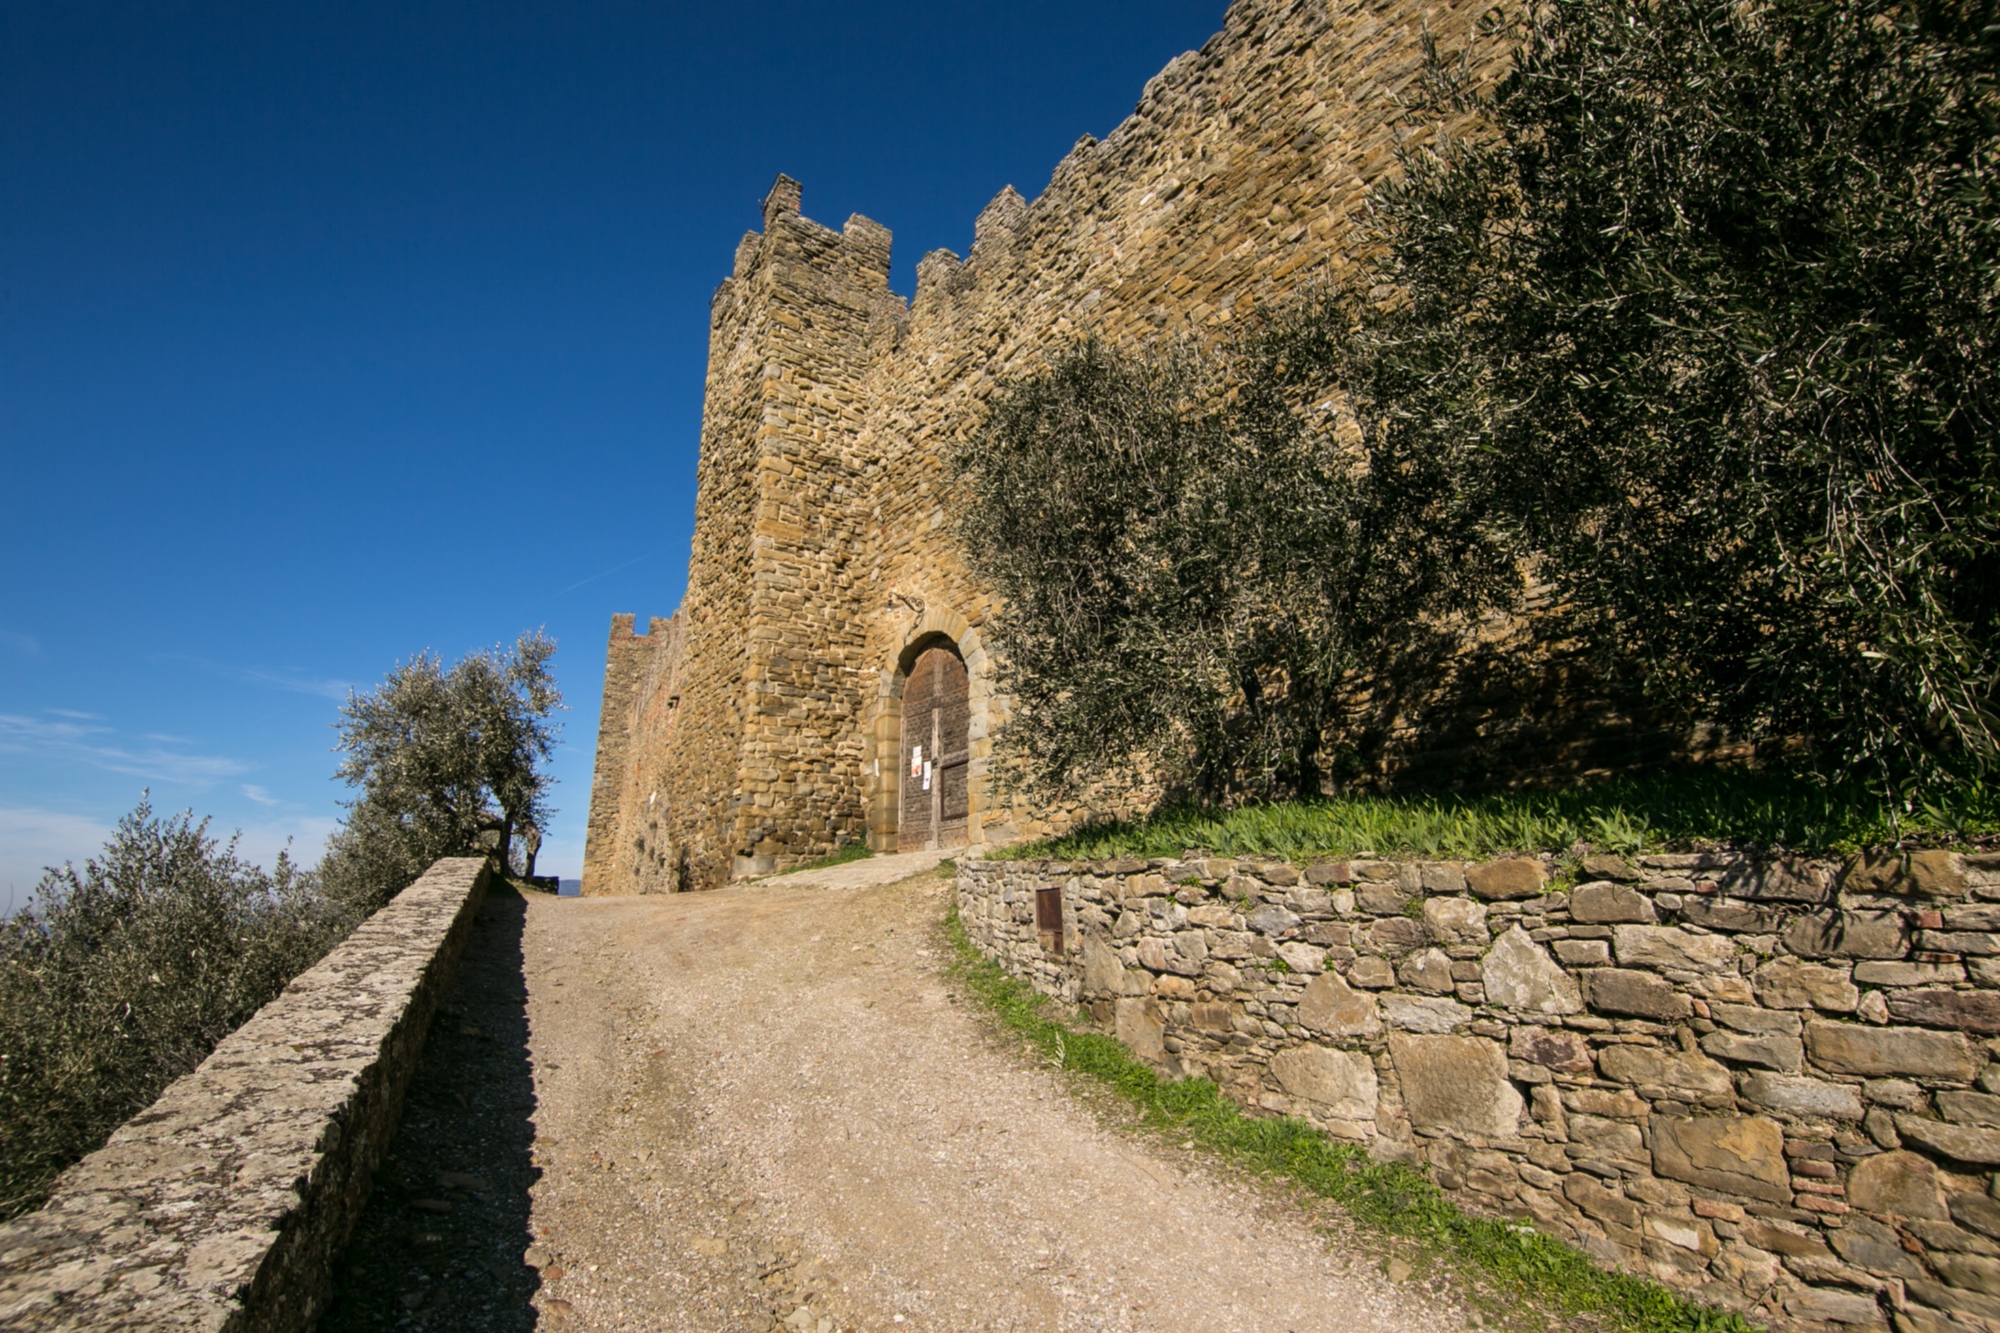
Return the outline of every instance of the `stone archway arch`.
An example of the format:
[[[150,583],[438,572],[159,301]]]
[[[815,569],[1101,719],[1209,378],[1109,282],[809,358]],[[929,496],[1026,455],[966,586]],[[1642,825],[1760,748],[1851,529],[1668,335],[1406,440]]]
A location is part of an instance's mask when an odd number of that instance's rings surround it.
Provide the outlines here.
[[[898,851],[901,785],[903,779],[902,742],[903,698],[911,670],[931,647],[948,647],[964,662],[967,685],[967,801],[966,838],[969,845],[982,845],[984,817],[989,807],[987,782],[990,764],[993,703],[990,655],[979,629],[956,611],[932,607],[908,621],[881,671],[877,702],[867,731],[868,753],[865,775],[869,846],[880,853]]]

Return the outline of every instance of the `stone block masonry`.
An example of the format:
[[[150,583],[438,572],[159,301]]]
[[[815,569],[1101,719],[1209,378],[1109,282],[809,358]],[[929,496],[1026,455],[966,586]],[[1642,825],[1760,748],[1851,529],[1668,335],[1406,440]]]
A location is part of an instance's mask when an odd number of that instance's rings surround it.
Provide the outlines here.
[[[404,1094],[431,1019],[485,896],[490,870],[482,858],[441,860],[224,1041],[204,1062],[59,1179],[46,1207],[0,1226],[0,1329],[213,1331],[217,1333],[286,1333],[314,1328],[331,1290],[331,1264],[351,1231],[397,1122]]]
[[[951,536],[946,450],[977,430],[996,385],[1037,367],[1087,333],[1128,349],[1190,330],[1218,331],[1319,275],[1338,276],[1357,260],[1358,217],[1401,146],[1429,132],[1407,118],[1428,31],[1448,53],[1467,48],[1483,6],[1456,0],[1236,0],[1220,33],[1149,80],[1133,113],[1103,140],[1082,137],[1032,202],[1005,187],[974,220],[969,252],[925,255],[910,303],[888,289],[890,231],[858,214],[835,230],[804,217],[800,184],[780,176],[714,297],[688,594],[643,674],[629,616],[613,624],[583,889],[592,894],[707,886],[801,864],[855,840],[893,851],[908,751],[899,732],[902,684],[918,655],[935,645],[955,648],[969,673],[969,843],[975,847],[1064,826],[1086,810],[1017,810],[989,798],[988,767],[1006,703],[993,692],[994,645],[984,640],[996,599],[969,572]],[[1472,52],[1483,70],[1506,58],[1494,45]]]
[[[2000,853],[1881,853],[1841,863],[1716,851],[1563,864],[1542,856],[1479,863],[1190,858],[1097,862],[966,860],[957,879],[960,916],[973,942],[1014,974],[1089,1016],[1170,1077],[1206,1076],[1251,1113],[1294,1114],[1381,1157],[1411,1160],[1469,1208],[1521,1218],[1617,1266],[1777,1327],[1862,1326],[1922,1331],[2000,1327]],[[1036,893],[1059,891],[1064,930],[1038,930]]]

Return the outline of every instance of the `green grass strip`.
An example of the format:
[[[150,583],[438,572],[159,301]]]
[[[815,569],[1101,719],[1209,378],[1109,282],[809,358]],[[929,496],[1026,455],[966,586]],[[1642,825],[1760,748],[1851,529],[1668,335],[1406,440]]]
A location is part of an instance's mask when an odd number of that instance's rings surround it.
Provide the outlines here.
[[[1640,1333],[1749,1333],[1754,1327],[1739,1315],[1697,1305],[1659,1284],[1631,1275],[1603,1271],[1582,1252],[1524,1224],[1469,1214],[1452,1203],[1431,1181],[1407,1164],[1375,1161],[1356,1145],[1339,1142],[1296,1118],[1249,1118],[1208,1079],[1167,1080],[1138,1060],[1115,1038],[1060,1022],[1046,999],[981,954],[970,941],[953,907],[945,921],[955,957],[952,973],[1002,1024],[1060,1067],[1093,1077],[1139,1111],[1144,1125],[1190,1139],[1256,1171],[1282,1177],[1338,1203],[1364,1222],[1481,1270],[1507,1291],[1545,1303],[1568,1315],[1595,1315],[1608,1327]]]
[[[1926,798],[1891,799],[1857,783],[1831,783],[1808,775],[1685,769],[1558,790],[1503,792],[1480,795],[1351,796],[1229,809],[1169,808],[1141,821],[1098,825],[1055,840],[1019,845],[991,854],[1003,858],[1046,856],[1074,859],[1173,856],[1194,848],[1221,855],[1252,855],[1296,860],[1361,854],[1437,859],[1482,858],[1510,853],[1564,852],[1582,841],[1599,850],[1633,854],[1720,843],[1831,854],[1896,843],[1965,847],[2000,834],[2000,788],[1971,778]]]

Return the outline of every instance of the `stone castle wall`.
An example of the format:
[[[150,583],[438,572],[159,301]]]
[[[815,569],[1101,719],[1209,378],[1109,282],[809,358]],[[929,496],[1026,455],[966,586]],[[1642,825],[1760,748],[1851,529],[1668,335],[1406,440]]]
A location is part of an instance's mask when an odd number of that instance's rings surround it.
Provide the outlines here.
[[[978,947],[1046,994],[1082,1008],[1170,1077],[1205,1076],[1253,1112],[1296,1115],[1380,1155],[1414,1161],[1475,1210],[1518,1216],[1616,1265],[1780,1326],[1828,1323],[1922,1331],[2000,1324],[2000,854],[1877,856],[1847,862],[1766,861],[1720,852],[1588,860],[1569,868],[1542,857],[1481,863],[1192,859],[1085,863],[969,859],[957,875],[960,919]],[[1038,928],[1036,893],[1060,895],[1061,939]]]
[[[857,215],[836,232],[800,215],[800,186],[781,176],[714,300],[691,575],[675,642],[676,717],[667,726],[624,667],[616,629],[601,730],[623,733],[600,741],[584,892],[601,893],[703,885],[798,864],[862,837],[881,850],[895,847],[901,674],[926,645],[949,640],[966,659],[972,683],[973,844],[1063,825],[1076,811],[1015,812],[988,801],[985,776],[1004,703],[991,692],[992,646],[981,639],[994,599],[968,573],[949,536],[944,451],[976,430],[992,389],[1087,332],[1128,348],[1163,335],[1221,327],[1317,274],[1336,276],[1353,262],[1358,215],[1411,127],[1401,108],[1421,69],[1426,28],[1450,51],[1464,46],[1482,6],[1451,0],[1237,0],[1218,35],[1150,80],[1134,113],[1102,142],[1083,137],[1032,202],[1005,188],[978,216],[969,255],[926,255],[910,305],[888,289],[890,232]]]

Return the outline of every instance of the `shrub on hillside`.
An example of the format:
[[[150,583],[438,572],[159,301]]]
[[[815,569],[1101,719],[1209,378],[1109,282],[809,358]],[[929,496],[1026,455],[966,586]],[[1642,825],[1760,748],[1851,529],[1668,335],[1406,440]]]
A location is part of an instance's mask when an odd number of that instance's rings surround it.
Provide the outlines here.
[[[282,855],[270,873],[241,859],[233,841],[221,845],[189,814],[160,818],[143,799],[95,859],[46,873],[30,905],[0,925],[0,1217],[36,1207],[59,1172],[102,1144],[113,1128],[152,1102],[170,1082],[193,1069],[214,1047],[350,929],[353,919],[321,898],[311,877]]]

